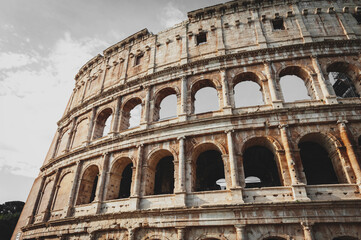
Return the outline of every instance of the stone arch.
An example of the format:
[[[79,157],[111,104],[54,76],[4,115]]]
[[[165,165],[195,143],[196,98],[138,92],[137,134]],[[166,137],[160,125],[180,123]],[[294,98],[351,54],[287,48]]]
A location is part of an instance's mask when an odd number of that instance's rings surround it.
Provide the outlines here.
[[[172,194],[174,191],[174,186],[175,172],[174,163],[176,154],[172,150],[168,149],[163,149],[157,148],[152,151],[148,156],[147,165],[148,167],[144,175],[145,179],[146,177],[144,188],[144,195],[151,195],[156,194],[154,195],[165,194]]]
[[[99,167],[95,164],[90,164],[90,165],[86,167],[82,174],[78,191],[77,199],[76,204],[78,205],[91,203],[95,198],[96,194],[98,181],[99,171]]]
[[[219,186],[215,184],[216,180],[224,178],[229,181],[229,180],[225,178],[230,178],[226,174],[226,170],[228,166],[225,157],[227,154],[226,148],[225,148],[220,144],[215,141],[213,142],[205,142],[198,144],[193,148],[192,155],[192,176],[192,191],[201,191],[216,190],[220,190]]]
[[[220,234],[210,233],[206,233],[208,234],[203,234],[195,239],[198,240],[228,240],[228,238],[227,238],[222,235],[221,237]]]
[[[113,112],[114,112],[112,108],[110,107],[108,107],[103,109],[97,113],[93,132],[93,139],[101,138],[102,137],[110,132],[110,127],[112,120]],[[111,120],[108,131],[105,131],[106,127],[107,127],[106,124],[109,120],[110,119]]]
[[[360,240],[356,237],[348,236],[339,236],[332,239],[333,240]]]
[[[256,136],[245,139],[243,146],[241,148],[245,181],[246,187],[267,187],[285,185],[282,173],[283,165],[282,167],[281,153],[283,152],[283,148],[281,144],[274,138],[270,136]]]
[[[257,240],[290,240],[292,239],[290,235],[284,234],[268,233],[263,235]]]
[[[112,164],[110,168],[109,177],[109,181],[107,187],[106,195],[105,199],[108,200],[124,198],[130,197],[131,193],[131,189],[133,174],[133,166],[135,166],[134,161],[128,157],[123,156],[116,159]]]
[[[149,234],[145,234],[147,235],[141,239],[143,240],[168,240],[170,239],[166,237],[161,235],[152,233],[147,233]]]
[[[343,61],[337,61],[328,65],[326,69],[329,79],[330,83],[333,85],[333,89],[336,95],[336,96],[344,98],[355,97],[360,97],[361,93],[361,87],[359,83],[361,79],[361,70],[356,65]],[[332,83],[330,75],[334,75],[331,77],[336,80]],[[337,74],[331,74],[335,72]]]
[[[281,78],[287,76],[295,76],[302,80],[303,80],[305,86],[305,90],[307,90],[307,94],[309,97],[308,99],[313,99],[313,100],[317,99],[317,95],[314,84],[314,79],[312,78],[313,72],[305,66],[293,65],[289,66],[287,66],[283,68],[278,71],[278,83],[277,83],[281,88],[282,90],[281,82]],[[306,99],[307,100],[307,96],[301,96],[301,97],[294,100],[302,100]],[[285,93],[284,89],[280,92],[282,92],[283,99],[285,100]],[[298,89],[299,92],[302,89]]]
[[[72,148],[75,148],[81,146],[87,140],[88,132],[88,124],[89,118],[87,117],[83,117],[78,120],[74,129],[72,145]]]
[[[60,135],[59,138],[60,139],[58,144],[56,152],[56,156],[58,156],[64,153],[66,150],[68,143],[69,139],[70,129],[71,128],[67,127],[62,130]]]
[[[177,116],[178,115],[177,111],[177,107],[180,103],[180,92],[178,88],[176,87],[168,87],[168,86],[160,89],[155,92],[153,114],[153,121],[158,121],[160,118],[161,106],[160,106],[163,100],[167,97],[172,95],[176,95],[177,100],[177,104],[174,106],[176,111]]]
[[[258,85],[260,93],[254,92],[254,90],[252,86],[246,85],[245,93],[249,92],[250,89],[251,91],[252,92],[247,94],[251,94],[255,96],[254,98],[250,100],[249,105],[250,106],[257,105],[261,105],[258,98],[259,98],[263,101],[263,105],[266,101],[266,95],[264,91],[263,85],[261,81],[260,74],[258,73],[259,74],[252,72],[242,72],[240,73],[239,73],[232,79],[231,84],[232,84],[231,89],[233,89],[233,95],[232,93],[233,99],[233,106],[237,107],[238,103],[237,99],[241,97],[236,91],[235,87],[239,84],[243,84],[243,83],[247,84],[247,82],[251,82]],[[245,104],[241,104],[242,106],[246,106]]]
[[[37,214],[41,214],[45,211],[47,210],[48,202],[49,201],[51,192],[54,182],[53,178],[47,179],[42,189],[41,190],[41,195],[38,207],[37,208]]]
[[[62,209],[67,206],[70,195],[70,190],[72,189],[68,186],[73,183],[73,171],[69,170],[65,172],[64,172],[59,179],[57,186],[57,189],[54,198],[55,200],[52,209],[54,210],[58,210]]]
[[[137,97],[134,97],[129,99],[123,104],[121,110],[122,108],[121,114],[122,112],[121,120],[120,129],[124,130],[129,128],[130,126],[131,115],[130,113],[134,108],[140,104],[142,105],[143,103],[141,98]],[[142,109],[139,116],[141,119],[143,109]]]
[[[342,156],[340,149],[343,147],[341,143],[336,137],[329,133],[326,134],[318,132],[309,132],[299,137],[297,144],[300,150],[301,161],[308,184],[316,184],[339,183],[346,183],[347,181],[343,167],[341,161],[343,161]],[[312,167],[311,162],[312,156],[318,159],[322,159],[322,161],[312,161]],[[325,179],[327,176],[327,179],[322,180],[322,175],[319,174],[325,174]],[[312,153],[308,154],[307,151],[312,151]]]
[[[196,81],[194,81],[190,87],[191,108],[191,113],[195,113],[196,112],[195,101],[195,96],[197,92],[206,87],[214,88],[217,93],[218,103],[218,109],[216,110],[215,105],[213,112],[219,110],[222,105],[221,102],[221,97],[222,95],[221,90],[221,86],[218,82],[217,80],[205,79],[200,79]]]

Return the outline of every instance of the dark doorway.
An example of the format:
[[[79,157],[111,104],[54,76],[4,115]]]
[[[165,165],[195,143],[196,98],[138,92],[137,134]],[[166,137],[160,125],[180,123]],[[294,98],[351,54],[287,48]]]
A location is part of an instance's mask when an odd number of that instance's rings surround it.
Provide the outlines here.
[[[202,152],[197,159],[196,166],[196,191],[201,191],[220,190],[221,188],[215,182],[220,179],[225,178],[223,160],[220,152],[213,150]]]
[[[303,142],[299,144],[301,158],[308,185],[327,184],[337,184],[338,180],[332,164],[332,162],[328,155],[327,151],[320,145],[314,142]]]
[[[256,177],[261,181],[257,181],[246,183],[246,188],[261,187],[266,187],[279,186],[281,185],[277,165],[273,154],[270,150],[265,147],[261,146],[252,146],[254,147],[247,148],[243,155],[244,159],[244,166],[245,178],[251,177]]]
[[[118,198],[128,198],[130,195],[131,185],[132,177],[133,169],[132,171],[133,164],[131,163],[126,166],[126,167],[123,171],[121,180],[120,185],[119,191]]]
[[[95,198],[97,186],[98,180],[98,175],[96,175],[94,179],[92,189],[90,198],[90,202],[93,202]]]
[[[174,192],[174,167],[173,160],[174,160],[173,156],[169,156],[162,158],[158,163],[156,167],[155,178],[154,194],[156,195],[163,194],[170,194]]]

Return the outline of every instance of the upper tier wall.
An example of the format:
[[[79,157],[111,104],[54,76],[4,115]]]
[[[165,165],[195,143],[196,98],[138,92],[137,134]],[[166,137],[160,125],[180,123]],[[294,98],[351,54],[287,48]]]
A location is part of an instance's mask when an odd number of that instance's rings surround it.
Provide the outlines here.
[[[354,14],[361,11],[361,1],[355,0],[353,1],[337,1],[331,3],[327,1],[275,1],[265,1],[258,4],[248,1],[234,1],[194,11],[188,13],[188,20],[155,35],[149,33],[147,29],[142,30],[105,50],[103,54],[95,57],[83,66],[75,77],[76,82],[73,94],[65,112],[69,111],[80,104],[85,100],[92,98],[112,87],[124,84],[131,87],[136,79],[174,67],[190,64],[194,64],[198,61],[219,56],[268,48],[274,48],[291,45],[336,40],[361,39],[361,30]],[[206,37],[206,42],[197,45],[197,37],[198,33],[204,33]],[[276,19],[283,21],[282,29],[276,29],[272,22]]]

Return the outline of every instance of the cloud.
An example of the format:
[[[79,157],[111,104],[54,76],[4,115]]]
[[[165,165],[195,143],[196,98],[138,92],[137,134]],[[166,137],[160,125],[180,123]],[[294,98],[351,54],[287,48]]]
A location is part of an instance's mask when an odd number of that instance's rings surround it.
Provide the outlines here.
[[[8,170],[15,174],[33,177],[37,175],[42,164],[56,130],[56,123],[60,118],[64,110],[75,83],[74,77],[81,66],[108,46],[108,43],[95,38],[85,38],[75,39],[68,33],[64,33],[62,38],[57,41],[50,52],[46,55],[42,55],[34,50],[29,51],[21,54],[10,52],[1,55],[0,59],[6,60],[13,59],[4,67],[5,69],[0,76],[0,110],[6,114],[0,118],[0,130],[1,134],[0,153],[0,169],[6,166],[13,166]]]
[[[168,2],[159,13],[158,18],[160,22],[161,25],[167,28],[171,27],[176,24],[181,22],[186,19],[186,15],[182,11],[175,7],[173,3],[172,2]]]
[[[32,63],[36,61],[36,59],[28,55],[24,54],[15,53],[11,52],[6,52],[8,53],[1,53],[0,56],[0,70],[4,70],[21,67]]]

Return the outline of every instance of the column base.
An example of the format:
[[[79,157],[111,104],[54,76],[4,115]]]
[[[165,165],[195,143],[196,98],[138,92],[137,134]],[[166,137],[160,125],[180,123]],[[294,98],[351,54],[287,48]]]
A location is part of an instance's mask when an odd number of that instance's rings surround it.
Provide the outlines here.
[[[276,100],[278,101],[272,101],[272,105],[274,109],[278,109],[283,108],[283,102],[280,100]]]
[[[336,96],[328,96],[324,98],[325,103],[330,104],[338,104],[338,101]]]
[[[244,203],[243,196],[243,188],[241,187],[237,187],[229,189],[231,190],[231,203],[234,204],[242,204]]]
[[[178,120],[181,121],[187,121],[187,115],[185,114],[181,114],[178,116]]]
[[[232,107],[230,106],[226,106],[224,107],[223,108],[223,114],[228,115],[232,115]]]
[[[297,184],[299,185],[292,185],[292,190],[294,201],[302,201],[306,202],[311,201],[311,199],[307,197],[306,185],[302,184]]]
[[[139,209],[140,201],[140,200],[139,196],[131,196],[129,200],[129,210],[134,211]]]
[[[180,208],[186,207],[186,193],[184,192],[178,192],[176,193],[175,194],[175,207]]]

